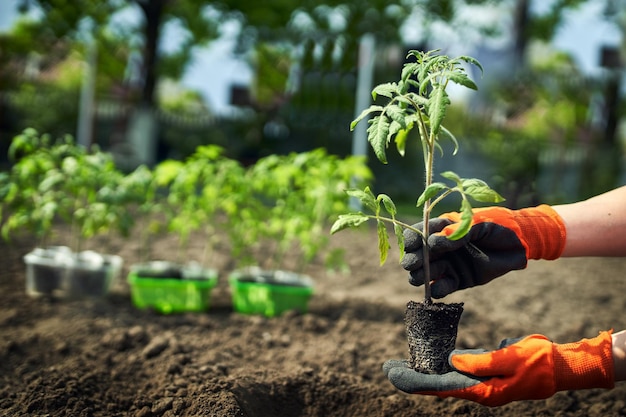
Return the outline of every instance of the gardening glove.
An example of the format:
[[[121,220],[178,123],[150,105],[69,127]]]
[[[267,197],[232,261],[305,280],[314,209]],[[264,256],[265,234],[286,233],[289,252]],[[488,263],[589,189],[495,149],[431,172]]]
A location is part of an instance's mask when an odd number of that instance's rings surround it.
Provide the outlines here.
[[[611,331],[607,331],[592,339],[584,339],[577,343],[555,344],[542,335],[532,335],[519,339],[504,339],[496,351],[477,350],[454,350],[449,357],[449,362],[455,371],[440,375],[421,374],[408,367],[406,361],[392,360],[383,364],[383,371],[394,386],[402,391],[412,394],[433,395],[441,398],[454,397],[473,401],[488,406],[497,406],[520,400],[546,399],[559,391],[593,388],[614,388],[614,367],[612,357],[612,344]]]
[[[432,283],[431,291],[434,298],[441,298],[457,290],[485,284],[493,279],[513,270],[524,269],[529,259],[543,259],[552,260],[560,257],[565,244],[566,232],[564,222],[556,212],[548,205],[541,205],[537,207],[514,210],[498,207],[482,208],[474,209],[471,230],[460,240],[451,240],[446,238],[456,230],[461,219],[461,214],[455,212],[444,214],[437,218],[430,220],[428,243],[430,250],[430,267]],[[409,283],[418,286],[424,283],[422,239],[415,231],[404,229],[405,251],[401,264],[410,274]],[[423,223],[418,223],[414,227],[423,231]]]

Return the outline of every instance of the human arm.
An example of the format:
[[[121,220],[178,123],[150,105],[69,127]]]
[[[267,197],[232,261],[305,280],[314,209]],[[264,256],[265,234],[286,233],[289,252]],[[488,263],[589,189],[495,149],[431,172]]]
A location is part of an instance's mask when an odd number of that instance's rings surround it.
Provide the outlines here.
[[[626,330],[624,330],[619,332],[612,335],[612,349],[614,368],[615,381],[626,381]]]
[[[525,268],[529,259],[556,259],[560,257],[589,256],[626,256],[626,210],[620,209],[626,205],[626,187],[621,187],[587,200],[569,204],[551,206],[545,205],[517,210],[512,210],[500,207],[491,207],[474,210],[473,223],[467,235],[459,240],[447,239],[458,227],[461,213],[446,213],[430,221],[431,234],[428,238],[433,297],[440,298],[458,290],[484,284],[511,271]],[[414,285],[422,285],[425,279],[423,266],[422,239],[414,231],[406,230],[405,235],[405,252],[402,262],[403,267],[410,272],[409,282]]]
[[[626,185],[580,202],[552,206],[563,220],[566,228],[566,240],[561,257],[606,256],[626,256],[626,201]]]
[[[602,332],[596,337],[572,343],[556,344],[541,335],[533,335],[518,339],[505,339],[498,349],[492,351],[480,350],[454,350],[448,360],[454,371],[441,375],[428,375],[419,373],[407,367],[405,361],[388,361],[383,366],[383,370],[393,385],[407,393],[438,396],[442,398],[451,397],[462,398],[490,406],[497,406],[520,400],[545,399],[560,391],[593,388],[612,388],[616,381],[624,380],[626,370],[624,366],[624,342],[626,330],[618,333]]]

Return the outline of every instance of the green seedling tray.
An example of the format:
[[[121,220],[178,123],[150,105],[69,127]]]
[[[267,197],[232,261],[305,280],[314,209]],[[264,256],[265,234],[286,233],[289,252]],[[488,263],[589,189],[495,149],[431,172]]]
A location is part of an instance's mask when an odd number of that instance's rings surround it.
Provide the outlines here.
[[[278,316],[286,311],[295,310],[301,313],[306,313],[308,310],[308,303],[314,291],[312,285],[293,285],[275,284],[260,282],[252,282],[248,280],[242,279],[236,274],[229,276],[229,282],[232,294],[233,307],[235,311],[245,314],[258,314],[270,317]]]
[[[140,277],[134,272],[130,272],[128,279],[131,290],[131,297],[133,304],[136,308],[143,309],[151,308],[160,313],[164,314],[188,312],[201,312],[209,309],[212,289],[216,286],[218,278],[217,274],[210,276],[206,279],[149,278]]]

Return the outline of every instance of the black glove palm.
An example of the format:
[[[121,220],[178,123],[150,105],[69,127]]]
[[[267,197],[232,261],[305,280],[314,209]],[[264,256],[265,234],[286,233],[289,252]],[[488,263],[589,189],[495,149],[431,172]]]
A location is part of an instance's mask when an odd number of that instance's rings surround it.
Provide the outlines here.
[[[429,221],[429,236],[427,241],[430,249],[430,262],[433,298],[441,298],[457,290],[484,284],[510,271],[525,268],[529,259],[556,259],[561,256],[566,240],[566,231],[564,223],[557,212],[548,205],[541,205],[534,208],[515,210],[500,207],[480,208],[473,211],[472,225],[468,233],[461,239],[455,241],[447,238],[456,230],[461,219],[461,213],[447,213]],[[410,283],[414,285],[422,285],[425,279],[423,265],[422,240],[418,233],[405,229],[405,255],[402,262],[403,267],[410,272]],[[423,230],[423,224],[419,223],[414,227],[419,230]]]
[[[430,234],[428,241],[430,252],[430,270],[432,282],[431,290],[433,298],[441,298],[455,291],[487,283],[495,278],[514,270],[526,268],[527,263],[526,250],[514,231],[495,223],[485,222],[472,226],[468,234],[461,239],[454,241],[439,233],[454,222],[445,218],[431,219],[429,226]],[[404,231],[405,245],[405,254],[401,263],[404,268],[410,272],[409,282],[413,285],[423,285],[425,280],[423,264],[422,238],[416,233],[408,229]],[[423,222],[413,226],[423,231]]]

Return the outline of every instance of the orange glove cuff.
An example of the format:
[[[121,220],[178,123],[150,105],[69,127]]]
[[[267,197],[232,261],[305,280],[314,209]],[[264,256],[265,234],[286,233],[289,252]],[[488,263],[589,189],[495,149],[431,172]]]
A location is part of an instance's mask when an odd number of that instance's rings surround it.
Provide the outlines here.
[[[566,236],[565,224],[557,212],[548,205],[541,205],[537,207],[513,210],[501,207],[478,208],[473,210],[473,224],[493,223],[512,230],[520,240],[526,252],[526,259],[540,259],[553,260],[560,257],[565,246]],[[452,212],[439,216],[457,223],[461,221],[461,213]],[[449,236],[457,228],[453,227],[447,227],[441,232]]]
[[[566,238],[566,230],[564,222],[555,210],[548,205],[541,205],[537,207],[522,209],[514,212],[514,217],[520,228],[523,234],[522,242],[526,246],[527,254],[527,259],[540,259],[553,260],[560,257],[564,249]]]
[[[578,342],[565,344],[555,344],[554,355],[555,381],[557,391],[591,388],[614,388],[614,368],[612,352],[612,331],[601,332],[598,337],[591,339],[584,339]]]

